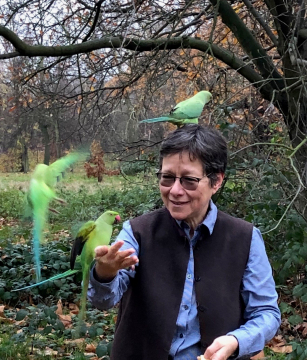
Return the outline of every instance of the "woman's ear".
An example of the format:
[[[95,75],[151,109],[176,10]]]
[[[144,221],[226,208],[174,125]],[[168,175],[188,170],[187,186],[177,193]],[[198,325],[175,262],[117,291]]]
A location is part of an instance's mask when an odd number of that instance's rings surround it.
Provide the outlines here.
[[[215,184],[211,187],[214,189],[214,193],[216,193],[221,186],[225,175],[224,173],[218,173],[217,175],[216,173],[217,177]]]

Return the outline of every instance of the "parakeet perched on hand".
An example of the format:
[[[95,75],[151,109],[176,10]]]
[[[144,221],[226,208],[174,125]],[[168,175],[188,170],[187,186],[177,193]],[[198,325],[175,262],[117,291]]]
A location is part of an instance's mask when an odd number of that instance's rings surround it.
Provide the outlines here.
[[[71,251],[70,263],[71,269],[63,273],[54,276],[48,279],[32,285],[15,290],[13,291],[18,291],[38,286],[50,281],[62,278],[73,274],[81,270],[75,269],[75,263],[81,261],[82,271],[82,283],[81,306],[79,315],[79,319],[83,321],[85,313],[88,287],[89,282],[90,270],[91,265],[95,257],[95,247],[103,245],[109,245],[113,229],[112,225],[120,221],[120,217],[118,213],[113,211],[106,211],[95,221],[89,221],[86,223],[79,229]]]
[[[41,277],[40,262],[40,245],[43,239],[43,233],[48,217],[48,210],[56,212],[54,209],[49,208],[49,205],[52,200],[56,200],[62,203],[65,203],[65,201],[57,197],[54,188],[59,178],[62,178],[64,173],[67,168],[78,160],[85,159],[86,154],[82,152],[75,152],[63,157],[48,166],[44,164],[38,164],[35,169],[30,182],[29,190],[27,196],[28,205],[31,210],[33,218],[33,247],[37,281],[39,281]]]
[[[79,317],[80,319],[84,319],[89,281],[90,273],[90,267],[95,257],[95,247],[109,244],[113,229],[112,225],[115,223],[120,221],[120,217],[118,213],[113,211],[106,211],[95,221],[90,221],[86,223],[79,229],[71,251],[70,263],[71,269],[74,269],[75,261],[77,256],[81,254],[82,274],[82,283],[81,306]]]
[[[199,91],[196,95],[181,102],[176,105],[170,112],[170,113],[157,118],[143,120],[139,122],[142,123],[167,122],[169,122],[179,127],[186,124],[193,123],[198,123],[198,119],[202,112],[205,105],[211,100],[212,96],[210,92],[206,91]]]

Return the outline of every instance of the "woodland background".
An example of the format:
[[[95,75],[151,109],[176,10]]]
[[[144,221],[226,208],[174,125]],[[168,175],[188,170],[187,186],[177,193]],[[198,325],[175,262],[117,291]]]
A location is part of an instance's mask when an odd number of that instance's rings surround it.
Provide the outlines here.
[[[10,292],[15,287],[27,284],[34,279],[30,251],[31,225],[22,219],[22,203],[31,172],[38,162],[49,163],[71,150],[92,143],[92,159],[98,152],[100,160],[91,168],[102,166],[99,185],[96,178],[87,179],[82,163],[59,186],[59,192],[70,204],[58,217],[51,215],[44,270],[46,278],[68,268],[68,256],[74,230],[78,222],[94,218],[106,208],[118,210],[124,220],[161,206],[154,177],[159,143],[172,126],[159,124],[139,124],[140,120],[168,112],[174,105],[201,90],[209,90],[213,96],[212,102],[205,107],[199,123],[217,127],[227,139],[230,152],[230,162],[223,187],[215,198],[220,208],[254,223],[262,231],[278,289],[283,320],[280,333],[265,351],[268,358],[307,360],[307,287],[306,283],[307,233],[307,93],[306,84],[307,46],[306,1],[266,0],[165,0],[159,1],[73,0],[0,0],[0,169],[1,173],[0,200],[0,297],[3,304],[0,310],[1,329],[0,358],[38,359],[43,354],[52,358],[82,359],[101,355],[107,359],[117,310],[101,314],[90,308],[88,326],[80,343],[73,339],[73,325],[79,288],[73,278],[20,294]]]

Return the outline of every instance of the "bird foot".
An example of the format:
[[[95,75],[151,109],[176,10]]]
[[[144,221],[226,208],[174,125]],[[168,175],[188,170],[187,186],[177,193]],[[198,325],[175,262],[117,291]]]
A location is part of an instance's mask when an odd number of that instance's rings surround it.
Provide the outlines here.
[[[50,208],[49,206],[49,211],[50,211],[56,214],[60,214],[60,212],[53,208]]]
[[[58,198],[53,199],[59,202],[63,205],[67,205],[68,204],[64,199]]]

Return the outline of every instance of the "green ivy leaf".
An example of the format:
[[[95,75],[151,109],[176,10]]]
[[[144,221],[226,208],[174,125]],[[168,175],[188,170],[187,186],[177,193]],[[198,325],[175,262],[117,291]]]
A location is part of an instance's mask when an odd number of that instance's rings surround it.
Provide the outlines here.
[[[21,321],[22,320],[28,315],[28,311],[24,309],[21,309],[21,310],[17,312],[15,320],[17,321]]]
[[[96,349],[96,353],[99,358],[108,354],[108,349],[106,345],[102,344],[100,345],[98,345]]]

